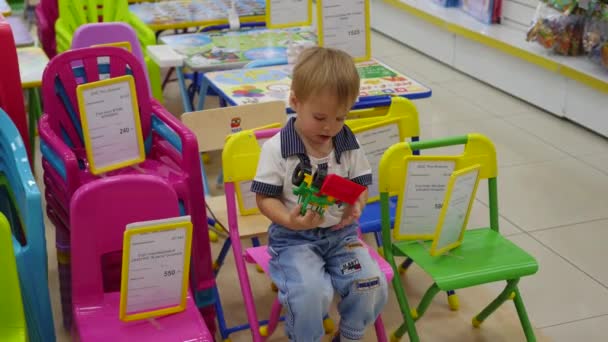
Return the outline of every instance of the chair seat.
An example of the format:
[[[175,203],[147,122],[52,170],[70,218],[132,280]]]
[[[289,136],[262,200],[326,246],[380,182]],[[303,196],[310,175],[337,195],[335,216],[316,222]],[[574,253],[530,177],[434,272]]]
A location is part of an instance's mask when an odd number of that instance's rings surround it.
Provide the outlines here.
[[[238,221],[239,233],[241,238],[246,238],[264,235],[266,235],[271,222],[264,215],[258,214],[243,216],[237,214]],[[205,197],[206,203],[211,209],[216,217],[226,228],[228,223],[225,196]]]
[[[254,263],[260,266],[267,275],[269,272],[269,264],[271,257],[267,250],[267,245],[257,247],[247,248],[245,252],[245,257],[246,261],[250,263]],[[374,248],[370,248],[366,245],[364,241],[359,240],[368,250],[373,259],[376,261],[389,282],[393,279],[394,273],[392,268],[389,263],[378,254]]]
[[[434,257],[430,255],[430,241],[423,242],[401,241],[393,243],[395,254],[409,257],[431,276],[441,290],[452,290],[497,281],[515,279],[536,273],[538,269],[538,264],[535,258],[495,231],[489,228],[466,230],[462,245],[445,255]]]
[[[131,341],[198,341],[213,342],[213,337],[208,330],[190,295],[187,296],[187,305],[185,311],[178,313],[154,319],[155,323],[145,320],[130,322],[122,322],[119,318],[119,310],[120,296],[119,292],[105,293],[103,306],[91,308],[81,308],[75,307],[74,311],[76,325],[81,341],[110,341],[114,342]]]
[[[368,203],[365,207],[359,219],[360,230],[363,234],[381,231],[381,210],[380,201],[375,201],[377,202]],[[397,197],[395,196],[390,198],[389,207],[391,227],[395,226],[394,225],[395,215],[397,203]]]
[[[7,342],[24,342],[28,341],[26,329],[25,322],[23,322],[23,327],[0,327],[0,341]]]

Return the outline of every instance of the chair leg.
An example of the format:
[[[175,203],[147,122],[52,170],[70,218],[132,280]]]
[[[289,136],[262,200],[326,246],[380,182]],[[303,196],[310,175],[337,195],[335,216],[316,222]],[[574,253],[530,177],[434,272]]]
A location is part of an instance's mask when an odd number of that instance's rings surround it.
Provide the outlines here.
[[[478,314],[472,319],[472,323],[474,327],[479,327],[484,320],[488,317],[501,305],[510,298],[511,294],[517,289],[517,284],[519,279],[507,281],[507,285],[503,291],[490,303]]]
[[[270,336],[275,330],[278,324],[282,307],[277,297],[275,299],[272,306],[271,311],[270,317],[267,325],[260,326],[260,335],[264,337]]]
[[[514,296],[513,298],[516,309],[523,329],[528,342],[532,342],[536,341],[536,339],[533,328],[530,321],[525,308],[521,295],[517,286],[516,286],[513,292]]]
[[[407,331],[409,336],[410,342],[419,342],[419,337],[417,333],[414,321],[412,317],[409,304],[400,278],[398,277],[393,277],[392,282],[395,293],[397,298],[404,322],[391,336],[391,342],[397,342]],[[388,260],[392,267],[395,273],[397,273],[397,267],[393,258],[388,258],[391,260]]]
[[[422,316],[428,308],[430,304],[435,296],[440,290],[436,283],[428,288],[419,304],[417,309],[412,309],[411,313],[413,320],[417,320],[422,317]]]
[[[379,315],[374,324],[377,340],[379,342],[388,342],[383,322],[381,315]]]
[[[459,309],[459,299],[455,291],[453,290],[448,290],[450,291],[446,291],[448,302],[448,304],[451,310],[455,311]]]
[[[398,270],[399,274],[403,275],[407,270],[413,263],[413,260],[409,258],[406,258],[401,265],[400,265]]]

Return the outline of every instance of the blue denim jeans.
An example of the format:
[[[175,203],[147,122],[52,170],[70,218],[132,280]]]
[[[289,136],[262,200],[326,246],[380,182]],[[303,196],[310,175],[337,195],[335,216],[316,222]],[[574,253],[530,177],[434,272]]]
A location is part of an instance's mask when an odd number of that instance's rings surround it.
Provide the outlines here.
[[[272,223],[269,230],[270,276],[279,289],[279,300],[286,309],[285,325],[287,335],[292,342],[319,342],[324,334],[323,318],[328,311],[335,290],[341,297],[338,309],[341,317],[340,324],[340,334],[346,338],[357,340],[362,338],[366,327],[374,323],[387,301],[387,281],[376,261],[372,259],[367,248],[358,240],[356,224],[337,231],[325,228],[320,228],[304,231],[294,231]]]

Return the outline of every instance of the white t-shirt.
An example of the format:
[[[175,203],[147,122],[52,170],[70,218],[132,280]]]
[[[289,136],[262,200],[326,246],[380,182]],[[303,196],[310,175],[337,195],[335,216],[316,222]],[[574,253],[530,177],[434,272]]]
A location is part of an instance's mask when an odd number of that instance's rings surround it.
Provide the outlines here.
[[[256,174],[251,188],[253,192],[280,198],[289,211],[297,205],[297,196],[293,194],[292,173],[300,161],[299,154],[306,154],[305,147],[294,126],[295,118],[291,118],[279,133],[268,140],[263,144]],[[326,164],[328,174],[335,174],[365,186],[370,186],[372,178],[371,168],[363,151],[360,147],[354,135],[346,125],[333,139],[334,149],[326,158],[315,158],[308,156],[314,174],[319,165]],[[325,228],[331,227],[340,222],[345,206],[332,205],[324,212],[324,220],[320,227]]]

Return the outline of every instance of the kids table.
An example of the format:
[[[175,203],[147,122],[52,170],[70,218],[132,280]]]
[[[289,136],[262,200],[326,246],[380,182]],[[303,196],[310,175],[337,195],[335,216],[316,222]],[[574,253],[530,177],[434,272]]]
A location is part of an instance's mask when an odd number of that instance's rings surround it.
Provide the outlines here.
[[[185,34],[160,37],[160,41],[166,45],[151,47],[148,50],[152,59],[162,67],[176,67],[181,95],[185,111],[192,111],[192,106],[188,94],[183,73],[184,66],[196,72],[206,72],[214,70],[223,70],[240,68],[252,60],[287,59],[287,44],[291,42],[296,43],[316,43],[318,38],[311,27],[296,27],[281,29],[263,29],[249,28],[236,31],[230,31],[226,30],[203,33]]]
[[[39,90],[44,70],[49,61],[49,59],[41,48],[37,47],[27,47],[23,48],[18,48],[17,51],[22,89],[27,90],[28,102],[28,116],[29,128],[30,146],[35,146],[33,145],[38,120],[41,114],[41,106]],[[36,150],[32,147],[32,161]]]
[[[131,4],[128,9],[138,17],[154,31],[161,31],[169,29],[180,29],[192,27],[228,24],[228,11],[231,7],[231,0],[177,0],[169,1]],[[241,22],[261,22],[265,21],[265,0],[236,0],[236,7],[237,13]]]
[[[201,110],[204,106],[205,95],[210,86],[214,91],[230,105],[238,105],[281,100],[285,101],[287,113],[292,113],[288,100],[291,83],[291,77],[293,65],[282,65],[250,69],[242,69],[211,72],[204,74],[201,86],[197,110]],[[431,89],[408,77],[392,69],[388,66],[372,58],[371,60],[357,63],[356,65],[361,78],[360,96],[352,109],[361,109],[386,106],[390,105],[390,96],[401,96],[410,99],[418,99],[430,97],[432,93]]]

